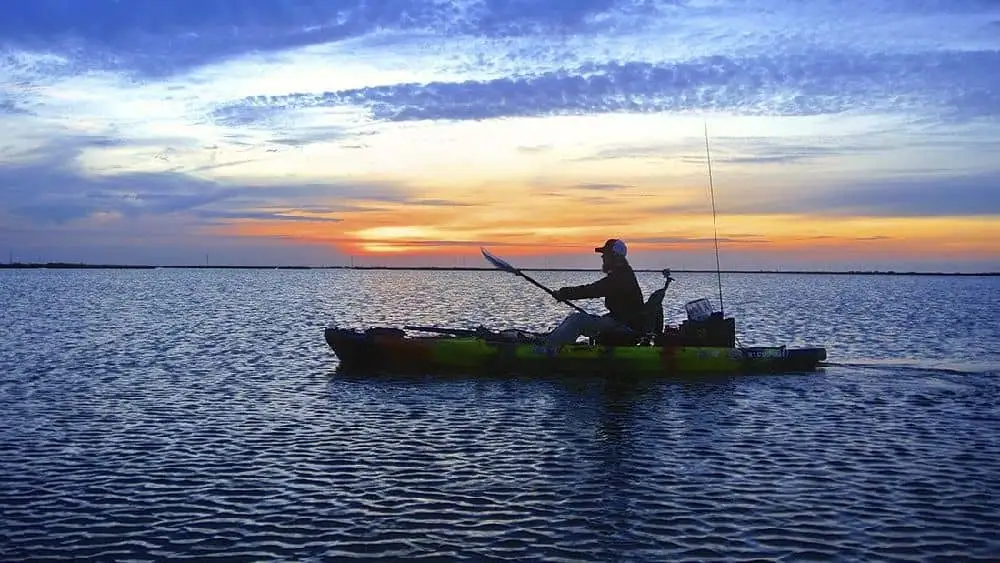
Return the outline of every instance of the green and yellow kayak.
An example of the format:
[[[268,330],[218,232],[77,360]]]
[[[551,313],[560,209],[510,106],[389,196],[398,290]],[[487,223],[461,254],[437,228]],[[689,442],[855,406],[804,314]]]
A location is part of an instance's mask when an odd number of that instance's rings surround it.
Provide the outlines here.
[[[574,373],[619,373],[667,376],[691,374],[715,374],[801,372],[815,370],[827,355],[823,347],[789,348],[784,346],[754,347],[715,345],[688,345],[681,341],[664,341],[632,345],[606,345],[590,343],[576,343],[550,351],[538,345],[537,335],[517,330],[495,332],[484,329],[471,330],[455,329],[449,335],[414,336],[399,328],[378,327],[360,330],[330,326],[325,329],[325,339],[340,361],[340,370],[349,371],[407,373],[485,373],[502,374],[538,371]]]

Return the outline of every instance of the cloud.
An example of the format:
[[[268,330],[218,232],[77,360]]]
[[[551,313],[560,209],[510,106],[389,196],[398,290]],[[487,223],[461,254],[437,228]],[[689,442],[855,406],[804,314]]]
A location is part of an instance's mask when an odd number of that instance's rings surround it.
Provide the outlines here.
[[[0,114],[12,114],[29,115],[29,112],[17,106],[14,100],[0,95]]]
[[[803,213],[827,216],[898,217],[971,216],[1000,215],[1000,171],[973,175],[945,174],[895,177],[877,181],[854,181],[848,184],[832,186],[825,182],[821,185],[803,185],[791,192],[784,192],[772,197],[758,197],[751,201],[730,204],[726,207],[725,214],[766,214]]]
[[[517,151],[521,153],[528,154],[533,154],[549,152],[553,149],[553,145],[522,145],[517,147]]]
[[[476,204],[443,199],[413,199],[408,202],[413,205],[437,207],[474,207],[478,205]]]
[[[506,37],[554,33],[575,33],[608,28],[606,18],[602,26],[601,16],[627,16],[651,12],[654,3],[608,0],[551,0],[539,3],[533,0],[317,0],[176,0],[166,3],[156,0],[90,0],[82,4],[60,0],[38,0],[6,6],[0,24],[0,43],[38,51],[54,49],[70,56],[62,68],[69,73],[82,68],[125,71],[147,77],[161,77],[250,53],[279,52],[301,47],[339,42],[387,30],[416,31],[442,36]]]
[[[584,22],[588,16],[630,3],[611,0],[551,0],[543,3],[530,0],[443,1],[427,0],[385,0],[378,3],[359,0],[176,0],[168,4],[155,0],[90,0],[86,4],[68,3],[58,0],[36,0],[11,6],[0,26],[0,36],[13,40],[50,39],[72,36],[113,46],[131,46],[138,38],[166,36],[188,32],[212,46],[203,35],[229,28],[238,31],[214,40],[219,43],[240,41],[240,35],[271,30],[270,45],[285,46],[352,36],[380,28],[427,29],[458,32],[507,33],[571,28]]]
[[[1000,82],[1000,51],[941,53],[920,55],[829,52],[816,52],[805,55],[777,55],[740,58],[717,56],[686,62],[653,64],[649,63],[617,62],[522,76],[482,81],[415,83],[350,89],[341,91],[248,98],[216,109],[215,116],[224,122],[237,114],[245,124],[270,117],[277,108],[294,109],[320,107],[365,106],[374,119],[392,121],[435,120],[474,120],[520,116],[575,115],[611,112],[679,112],[708,109],[751,115],[802,115],[835,114],[851,110],[888,111],[922,108],[964,118],[997,114],[996,92]]]
[[[322,216],[311,214],[298,214],[300,210],[251,211],[233,211],[211,210],[202,210],[195,213],[197,217],[208,219],[238,220],[271,221],[314,222],[323,222],[338,223],[344,221],[339,218]]]
[[[663,214],[667,215],[680,216],[701,215],[712,210],[707,198],[704,202],[693,202],[662,205],[654,205],[643,208],[643,211],[651,214],[658,215]]]
[[[613,191],[627,189],[634,187],[633,185],[616,183],[581,183],[570,187],[585,190],[606,191]]]
[[[780,144],[764,139],[742,139],[737,141],[729,140],[716,146],[712,156],[713,161],[735,164],[785,164],[817,159],[824,159],[847,155],[854,155],[889,150],[890,147],[871,143],[850,143],[838,142],[834,144],[816,146],[812,145],[785,143]],[[704,164],[706,160],[704,156],[700,157],[682,157],[683,162],[695,164]]]
[[[90,176],[65,168],[51,169],[43,162],[41,165],[19,165],[0,168],[0,183],[8,186],[0,200],[11,213],[30,218],[41,224],[63,223],[100,214],[116,214],[126,216],[155,215],[186,211],[234,197],[238,191],[217,184],[197,180],[174,173],[130,173],[108,176]]]
[[[658,245],[663,244],[667,245],[678,244],[695,244],[714,243],[716,239],[708,237],[666,236],[658,237],[637,237],[629,238],[627,242],[634,243],[651,244]],[[722,237],[718,238],[719,243],[761,244],[772,242],[759,235],[750,235]]]
[[[672,158],[672,154],[679,147],[662,143],[655,144],[628,144],[615,146],[608,148],[602,149],[592,154],[580,157],[574,158],[573,161],[594,161],[628,159],[634,159],[638,158],[659,160]]]
[[[69,71],[83,66],[108,70],[137,71],[146,76],[160,76],[254,50],[272,50],[343,38],[359,30],[342,19],[343,12],[335,3],[318,1],[306,2],[245,0],[180,0],[164,3],[154,0],[132,0],[128,2],[109,0],[93,0],[83,3],[40,0],[8,6],[0,23],[0,41],[28,49],[45,50],[54,48],[72,55],[66,66]]]
[[[876,184],[856,185],[804,198],[802,204],[816,203],[818,209],[828,209],[836,213],[848,213],[859,216],[871,215],[880,216],[971,216],[1000,215],[1000,174],[993,173],[988,175],[962,176],[924,177],[890,180]]]
[[[713,163],[726,164],[784,164],[845,156],[854,156],[864,153],[875,153],[892,149],[893,145],[884,139],[872,139],[870,133],[864,134],[840,135],[835,137],[799,136],[788,139],[778,139],[759,136],[717,136],[711,141],[711,156]],[[575,162],[630,160],[636,159],[672,161],[680,163],[705,166],[706,158],[703,142],[688,140],[684,142],[666,142],[643,144],[624,144],[612,145],[589,154],[568,159]],[[923,143],[932,144],[924,138]]]
[[[281,136],[269,139],[268,142],[276,144],[294,147],[299,147],[319,142],[326,142],[342,140],[348,138],[353,139],[357,136],[349,132],[342,127],[330,126],[306,126],[297,128],[289,135]],[[364,145],[351,145],[362,149]]]
[[[412,201],[412,195],[406,186],[390,182],[370,181],[372,180],[353,182],[335,181],[319,183],[299,183],[259,184],[247,188],[247,194],[263,199],[278,198],[295,203],[301,202],[314,203],[318,200],[334,200],[344,203],[376,202],[391,203],[407,203]],[[346,210],[343,206],[337,205],[337,210]]]
[[[157,172],[131,172],[99,175],[80,170],[76,158],[88,147],[104,147],[113,141],[103,137],[79,137],[62,139],[18,161],[0,165],[0,208],[42,224],[60,224],[101,214],[130,217],[184,213],[207,219],[269,219],[326,222],[339,220],[324,215],[332,212],[365,210],[364,202],[405,203],[412,200],[406,187],[386,182],[360,182],[230,184],[201,179],[177,171]],[[446,205],[442,200],[428,200],[424,205]],[[321,201],[337,201],[337,205],[321,205]]]
[[[413,239],[393,237],[383,238],[374,237],[365,239],[364,244],[368,245],[377,244],[382,244],[389,245],[396,249],[405,248],[418,248],[433,249],[441,247],[468,248],[477,248],[481,246],[501,247],[506,246],[517,246],[517,244],[507,242],[484,240],[455,240]]]

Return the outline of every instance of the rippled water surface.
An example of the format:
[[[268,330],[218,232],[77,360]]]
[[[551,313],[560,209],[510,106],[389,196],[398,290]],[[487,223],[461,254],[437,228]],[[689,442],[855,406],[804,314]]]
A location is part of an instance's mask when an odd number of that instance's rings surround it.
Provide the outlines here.
[[[726,312],[736,315],[742,344],[826,345],[831,364],[817,373],[686,380],[629,379],[615,374],[589,378],[349,377],[336,373],[337,360],[322,339],[323,326],[422,325],[546,330],[570,311],[523,280],[500,272],[188,270],[105,271],[0,271],[0,561],[66,559],[324,560],[352,556],[585,560],[987,560],[1000,558],[1000,322],[1000,279],[988,277],[724,275]],[[685,300],[717,294],[712,275],[682,274],[665,299],[668,321],[680,321]],[[591,280],[597,273],[539,272],[535,277],[551,287]],[[640,274],[647,294],[660,284],[655,274]]]

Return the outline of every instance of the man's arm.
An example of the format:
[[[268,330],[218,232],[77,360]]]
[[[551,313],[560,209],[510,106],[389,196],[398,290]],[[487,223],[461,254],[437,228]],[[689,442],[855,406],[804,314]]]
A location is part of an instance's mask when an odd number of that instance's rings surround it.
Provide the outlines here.
[[[563,287],[556,290],[556,297],[563,299],[570,300],[592,298],[606,297],[612,286],[610,275],[590,284],[575,286]]]

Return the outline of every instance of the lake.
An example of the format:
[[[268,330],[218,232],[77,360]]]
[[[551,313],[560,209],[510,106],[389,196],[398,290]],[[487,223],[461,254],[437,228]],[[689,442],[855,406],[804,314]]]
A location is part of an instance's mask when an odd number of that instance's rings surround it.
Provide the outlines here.
[[[825,345],[829,364],[815,373],[668,380],[601,377],[343,376],[322,335],[327,323],[350,327],[421,325],[549,330],[571,310],[521,278],[497,271],[159,269],[155,270],[0,270],[0,561],[68,559],[327,560],[345,557],[582,561],[823,560],[996,560],[1000,554],[1000,331],[1000,277],[723,274],[725,312],[735,316],[742,345]],[[681,322],[686,300],[718,296],[715,274],[678,273],[664,301],[667,321]],[[596,280],[597,272],[532,272],[532,276],[551,288]],[[658,273],[639,274],[646,295],[663,283]],[[599,301],[584,302],[592,312],[604,311]]]

